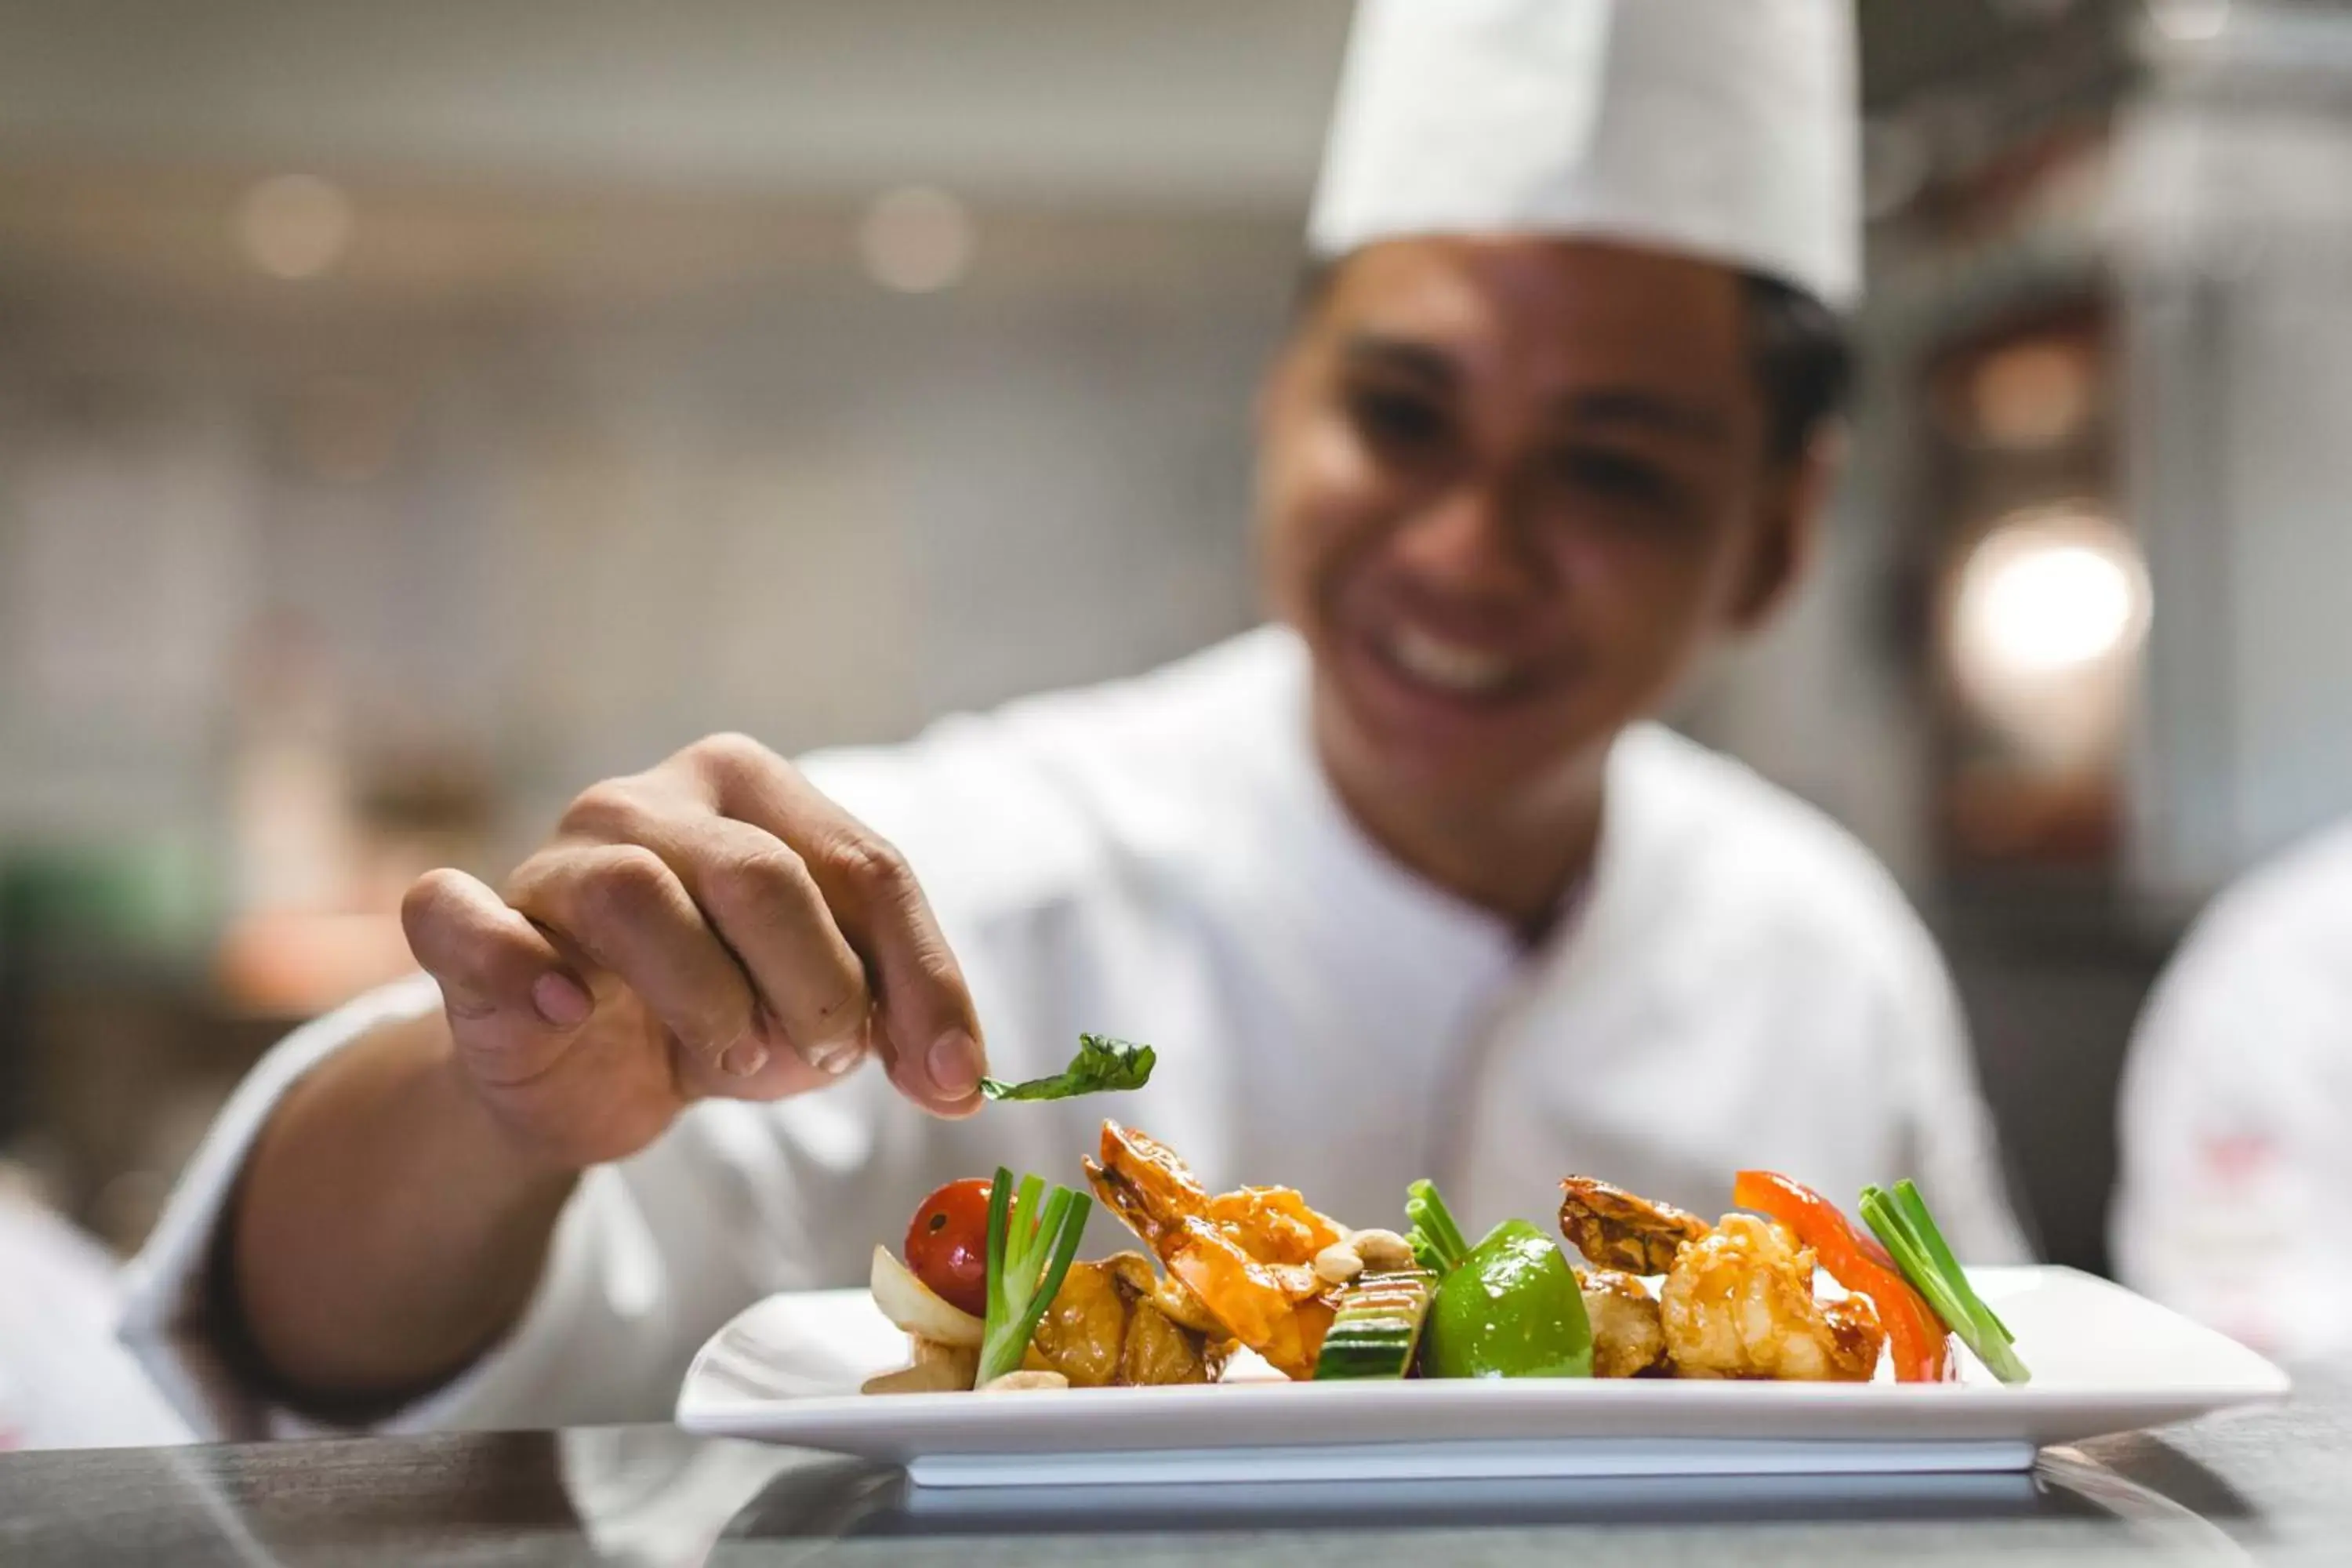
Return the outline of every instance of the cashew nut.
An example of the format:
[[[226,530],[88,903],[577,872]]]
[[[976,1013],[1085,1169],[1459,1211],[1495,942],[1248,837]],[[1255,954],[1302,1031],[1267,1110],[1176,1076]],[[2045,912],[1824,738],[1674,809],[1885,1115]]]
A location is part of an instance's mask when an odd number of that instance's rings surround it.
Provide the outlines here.
[[[970,1387],[969,1374],[960,1374],[957,1369],[942,1362],[932,1360],[867,1378],[861,1386],[861,1393],[870,1394],[946,1393],[961,1391]]]
[[[1313,1266],[1316,1276],[1327,1284],[1339,1285],[1351,1280],[1364,1270],[1367,1264],[1349,1240],[1332,1242],[1315,1256]]]
[[[1069,1385],[1068,1378],[1057,1371],[1017,1370],[1003,1374],[982,1385],[979,1391],[984,1393],[1015,1393],[1028,1391],[1066,1389]]]
[[[1410,1246],[1399,1234],[1384,1229],[1368,1229],[1353,1232],[1349,1243],[1362,1260],[1365,1269],[1376,1272],[1386,1272],[1413,1268],[1416,1263]]]

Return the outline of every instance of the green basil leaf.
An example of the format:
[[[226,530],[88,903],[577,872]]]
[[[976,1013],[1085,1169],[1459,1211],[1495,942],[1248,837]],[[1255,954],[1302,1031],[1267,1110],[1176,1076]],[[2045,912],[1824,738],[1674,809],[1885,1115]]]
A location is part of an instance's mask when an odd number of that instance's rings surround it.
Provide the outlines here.
[[[1078,1052],[1060,1074],[1014,1084],[983,1077],[979,1085],[982,1096],[992,1100],[1056,1100],[1092,1093],[1133,1090],[1148,1082],[1156,1062],[1156,1053],[1150,1045],[1136,1045],[1102,1036],[1082,1034]]]

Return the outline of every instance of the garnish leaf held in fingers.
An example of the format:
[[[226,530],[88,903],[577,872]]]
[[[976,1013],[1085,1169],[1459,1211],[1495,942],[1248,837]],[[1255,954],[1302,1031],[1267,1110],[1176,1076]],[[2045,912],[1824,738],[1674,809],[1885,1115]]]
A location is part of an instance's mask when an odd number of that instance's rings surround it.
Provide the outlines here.
[[[980,1092],[991,1100],[1057,1100],[1092,1093],[1139,1089],[1150,1079],[1157,1055],[1150,1045],[1137,1045],[1093,1034],[1081,1034],[1078,1052],[1060,1074],[1017,1083],[985,1078],[980,1080]]]

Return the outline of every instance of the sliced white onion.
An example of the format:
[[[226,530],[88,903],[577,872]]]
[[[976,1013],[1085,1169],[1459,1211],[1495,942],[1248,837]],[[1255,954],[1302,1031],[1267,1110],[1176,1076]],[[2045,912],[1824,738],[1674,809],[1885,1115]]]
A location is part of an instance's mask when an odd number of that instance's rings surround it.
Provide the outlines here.
[[[947,1345],[976,1347],[982,1343],[983,1321],[961,1310],[930,1290],[884,1246],[877,1245],[874,1253],[870,1284],[871,1296],[885,1317],[908,1334]]]

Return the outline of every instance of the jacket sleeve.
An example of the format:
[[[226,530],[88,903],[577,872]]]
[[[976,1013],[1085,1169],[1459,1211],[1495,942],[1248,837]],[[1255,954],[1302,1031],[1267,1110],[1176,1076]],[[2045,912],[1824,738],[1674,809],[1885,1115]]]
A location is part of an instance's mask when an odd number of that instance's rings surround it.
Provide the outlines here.
[[[667,1420],[693,1353],[734,1313],[769,1292],[859,1283],[873,1242],[902,1226],[909,1193],[958,1145],[945,1125],[910,1109],[872,1067],[825,1091],[767,1106],[714,1100],[693,1106],[653,1145],[627,1161],[587,1172],[562,1215],[537,1291],[512,1333],[451,1384],[375,1426],[393,1431]],[[130,1268],[121,1334],[200,1436],[229,1439],[322,1429],[239,1378],[208,1308],[209,1276],[221,1215],[257,1133],[294,1083],[335,1051],[384,1023],[423,1016],[440,1005],[436,986],[419,973],[298,1030],[271,1052],[234,1095],[182,1179],[152,1240]],[[803,765],[826,793],[897,839],[916,863],[996,1034],[983,913],[1067,859],[1063,814],[1041,806],[991,724],[963,720],[908,746],[821,753]]]
[[[803,1226],[869,1158],[873,1140],[860,1135],[877,1075],[866,1074],[800,1113],[835,1127],[814,1152],[798,1149],[777,1108],[714,1101],[694,1108],[657,1142],[630,1161],[588,1172],[561,1218],[546,1268],[524,1315],[508,1337],[450,1384],[373,1425],[379,1430],[460,1429],[667,1420],[691,1355],[729,1316],[769,1290],[839,1283],[840,1251]],[[297,1031],[274,1050],[235,1094],[182,1179],[152,1240],[128,1268],[121,1336],[200,1438],[233,1439],[318,1433],[332,1429],[276,1401],[239,1375],[209,1310],[209,1273],[221,1216],[257,1133],[291,1085],[331,1054],[384,1022],[415,1016],[438,1005],[438,991],[424,975],[391,986]]]

